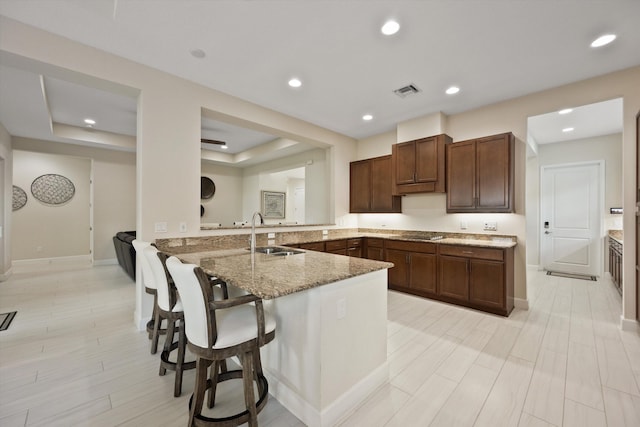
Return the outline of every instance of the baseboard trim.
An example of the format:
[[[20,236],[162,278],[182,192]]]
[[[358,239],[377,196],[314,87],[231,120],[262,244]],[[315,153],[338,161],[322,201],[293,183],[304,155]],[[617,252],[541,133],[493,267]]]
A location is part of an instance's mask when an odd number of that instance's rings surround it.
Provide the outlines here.
[[[339,397],[322,411],[314,407],[286,385],[278,380],[265,369],[265,374],[269,383],[270,393],[293,414],[309,427],[328,427],[336,425],[340,421],[346,419],[370,394],[384,384],[389,378],[389,366],[387,360],[385,362]]]
[[[12,267],[8,267],[10,268],[5,272],[1,274],[0,275],[0,282],[8,280],[12,275],[13,273]]]
[[[106,259],[98,260],[94,260],[93,264],[97,266],[112,265],[117,265],[118,263],[117,258],[114,258],[110,259]]]
[[[624,331],[635,332],[640,332],[640,324],[637,320],[633,319],[628,319],[624,318],[621,314],[620,319],[620,329]]]
[[[520,309],[525,310],[529,310],[529,303],[527,299],[514,298],[514,307]]]
[[[15,270],[15,272],[32,271],[38,271],[63,268],[76,267],[92,267],[92,259],[91,255],[78,255],[76,256],[55,257],[34,259],[16,260],[12,261],[12,266]]]

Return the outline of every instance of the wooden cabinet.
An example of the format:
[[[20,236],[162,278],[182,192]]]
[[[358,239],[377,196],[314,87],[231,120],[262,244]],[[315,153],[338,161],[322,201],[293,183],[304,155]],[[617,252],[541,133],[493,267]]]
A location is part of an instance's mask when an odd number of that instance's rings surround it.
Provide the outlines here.
[[[609,236],[609,270],[612,277],[612,280],[617,289],[620,294],[622,294],[622,267],[623,245],[619,242]]]
[[[513,268],[513,248],[498,249],[469,246],[441,245],[438,264],[439,278],[439,295],[447,301],[460,304],[503,315],[507,315],[513,310],[513,293],[514,289]]]
[[[437,294],[437,252],[435,244],[426,242],[412,242],[388,240],[385,245],[386,261],[394,263],[394,267],[388,270],[388,284],[391,289],[402,290],[408,290],[419,295],[429,296]]]
[[[514,179],[515,139],[512,133],[502,134],[466,141],[446,145],[447,205],[447,213],[480,212],[496,212],[507,213],[514,212]]]
[[[394,194],[400,195],[405,194],[431,192],[445,192],[445,145],[451,142],[451,138],[446,134],[439,135],[392,145],[392,161],[393,169],[392,173],[394,190]]]
[[[310,242],[308,243],[303,243],[299,245],[299,248],[308,250],[324,252],[325,250],[325,243],[323,242]]]
[[[352,238],[346,240],[347,255],[349,256],[361,258],[363,257],[363,240],[360,238]]]
[[[365,240],[365,249],[366,253],[365,258],[373,260],[383,261],[385,260],[384,251],[384,239],[380,238],[375,238],[367,237]]]
[[[383,156],[350,163],[350,213],[401,213],[401,197],[392,195],[392,160],[391,156]]]

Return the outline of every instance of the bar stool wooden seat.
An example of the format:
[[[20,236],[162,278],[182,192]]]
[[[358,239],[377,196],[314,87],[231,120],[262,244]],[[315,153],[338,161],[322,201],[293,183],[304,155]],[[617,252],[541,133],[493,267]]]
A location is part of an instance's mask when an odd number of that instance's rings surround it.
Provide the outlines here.
[[[276,324],[275,319],[264,312],[262,300],[254,295],[245,295],[235,298],[216,301],[206,275],[198,266],[191,264],[183,264],[175,257],[171,257],[166,260],[167,268],[173,278],[184,305],[185,326],[189,350],[196,355],[196,380],[193,395],[190,402],[189,426],[235,426],[245,423],[252,427],[258,425],[257,415],[264,407],[268,399],[268,383],[262,372],[260,353],[260,347],[274,339]],[[243,379],[244,397],[246,410],[234,415],[221,418],[210,418],[202,415],[205,392],[209,389],[208,407],[212,408],[215,403],[216,386],[219,382],[239,378]],[[234,356],[238,357],[243,369],[220,373],[221,361]],[[259,396],[256,402],[254,391],[254,381],[256,382]],[[206,371],[212,365],[209,379]]]
[[[158,327],[164,318],[167,322],[166,335],[164,346],[160,356],[161,360],[160,364],[159,375],[164,376],[167,370],[174,370],[176,374],[174,385],[174,396],[177,397],[181,395],[183,371],[195,368],[195,361],[185,363],[186,340],[183,309],[181,301],[175,289],[171,284],[170,277],[163,262],[167,257],[154,246],[149,246],[143,249],[143,253],[147,260],[151,269],[157,289],[157,299],[158,307],[154,321],[154,336],[157,336]],[[176,362],[170,361],[170,353],[177,350]],[[177,331],[178,341],[174,342],[174,336]]]

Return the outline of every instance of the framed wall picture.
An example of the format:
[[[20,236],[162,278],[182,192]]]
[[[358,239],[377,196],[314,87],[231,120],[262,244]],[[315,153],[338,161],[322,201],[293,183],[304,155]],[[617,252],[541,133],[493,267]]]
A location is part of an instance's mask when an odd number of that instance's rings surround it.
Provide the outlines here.
[[[261,191],[262,199],[262,214],[265,219],[281,219],[285,218],[285,209],[286,195],[284,192],[266,191]]]

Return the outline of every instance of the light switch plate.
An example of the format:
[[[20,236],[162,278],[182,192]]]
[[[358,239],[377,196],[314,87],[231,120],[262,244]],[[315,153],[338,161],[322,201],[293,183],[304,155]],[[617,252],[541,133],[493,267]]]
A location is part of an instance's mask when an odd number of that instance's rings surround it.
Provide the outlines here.
[[[185,222],[180,222],[179,227],[179,231],[183,233],[187,232],[187,223]]]
[[[328,230],[322,230],[322,235],[324,236],[328,235]]]
[[[273,232],[269,232],[268,235],[268,239],[275,239],[275,233]]]
[[[460,221],[460,229],[465,230],[469,227],[468,226],[467,221]]]
[[[168,232],[167,231],[167,222],[156,222],[154,228],[155,232],[160,233]]]

